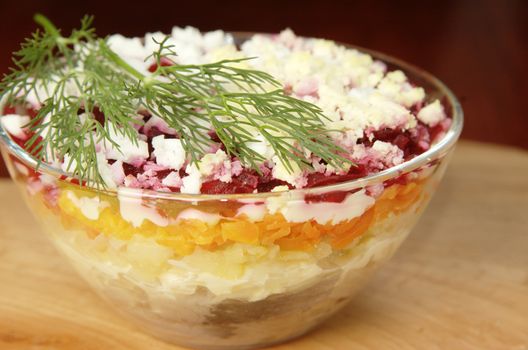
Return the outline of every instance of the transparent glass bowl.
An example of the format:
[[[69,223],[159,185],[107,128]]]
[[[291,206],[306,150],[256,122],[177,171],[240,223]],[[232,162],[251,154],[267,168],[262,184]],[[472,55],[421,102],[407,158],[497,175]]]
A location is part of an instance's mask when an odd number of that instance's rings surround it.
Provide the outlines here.
[[[409,79],[426,90],[428,100],[440,99],[453,122],[445,136],[428,151],[412,160],[374,175],[348,182],[311,189],[259,194],[225,195],[187,195],[127,189],[114,192],[79,187],[68,181],[67,175],[47,165],[36,170],[36,161],[26,153],[0,128],[1,151],[10,172],[35,216],[54,243],[96,291],[118,311],[146,331],[169,342],[200,349],[241,349],[262,347],[299,336],[317,325],[343,307],[376,269],[390,258],[408,234],[423,211],[438,185],[462,127],[462,111],[455,97],[441,82],[424,71],[382,54],[359,49],[388,64],[389,69],[402,69]],[[342,203],[325,202],[325,198],[337,195],[346,198]],[[241,41],[248,34],[238,34]]]

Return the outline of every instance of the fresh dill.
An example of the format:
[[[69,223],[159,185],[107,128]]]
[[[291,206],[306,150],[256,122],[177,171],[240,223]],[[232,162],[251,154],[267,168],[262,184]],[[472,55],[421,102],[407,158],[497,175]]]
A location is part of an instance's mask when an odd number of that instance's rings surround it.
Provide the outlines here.
[[[335,167],[342,168],[351,162],[341,155],[343,150],[332,142],[324,125],[325,116],[317,106],[285,94],[279,82],[266,72],[241,68],[237,65],[248,59],[225,60],[203,65],[180,65],[173,61],[175,52],[166,39],[157,43],[159,47],[150,57],[157,63],[155,71],[150,75],[144,75],[111,50],[106,39],[97,37],[92,26],[93,18],[87,16],[82,19],[80,28],[65,36],[43,15],[35,15],[35,21],[43,27],[43,31],[38,30],[21,45],[21,49],[14,53],[14,68],[0,81],[0,100],[12,106],[27,104],[28,96],[35,96],[42,104],[29,126],[33,136],[25,143],[39,162],[51,163],[68,160],[66,166],[74,177],[98,187],[106,187],[98,166],[97,149],[101,142],[111,143],[118,151],[120,146],[112,138],[112,131],[137,143],[136,127],[143,123],[137,116],[139,110],[145,109],[161,118],[176,131],[191,162],[197,162],[206,152],[212,141],[208,134],[210,124],[230,155],[238,157],[243,164],[258,171],[264,157],[249,146],[256,141],[255,133],[262,135],[289,172],[293,170],[293,163],[302,168],[310,167],[311,163],[306,153],[315,155]],[[103,123],[95,117],[98,109],[105,117]],[[161,64],[172,60],[172,65]]]

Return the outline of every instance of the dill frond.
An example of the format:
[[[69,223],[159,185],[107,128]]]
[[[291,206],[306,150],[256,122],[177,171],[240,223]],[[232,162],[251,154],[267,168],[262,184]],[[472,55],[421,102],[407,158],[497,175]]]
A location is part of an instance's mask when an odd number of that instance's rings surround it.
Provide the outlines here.
[[[26,143],[27,148],[35,150],[33,155],[41,162],[61,161],[68,157],[68,168],[72,175],[82,181],[100,187],[106,187],[97,164],[97,145],[103,142],[111,143],[118,151],[120,145],[113,140],[111,130],[137,143],[137,134],[133,125],[143,123],[136,118],[139,109],[145,109],[158,116],[177,132],[191,162],[198,162],[211,144],[204,122],[210,123],[229,154],[238,157],[243,164],[258,171],[264,157],[249,146],[255,139],[255,134],[261,134],[287,169],[293,171],[292,162],[301,167],[311,167],[310,160],[305,156],[306,151],[337,167],[342,167],[351,162],[340,154],[344,151],[332,142],[324,125],[325,116],[316,105],[286,95],[277,80],[266,72],[238,67],[237,64],[249,59],[225,60],[203,65],[162,65],[162,60],[171,60],[175,53],[166,39],[157,43],[159,47],[151,56],[158,64],[154,74],[145,76],[127,63],[108,46],[106,39],[97,37],[92,26],[93,18],[88,16],[82,19],[80,28],[65,36],[45,17],[36,14],[35,19],[45,30],[36,32],[21,45],[21,49],[14,54],[13,62],[15,67],[0,81],[0,97],[10,105],[26,104],[30,96],[36,97],[42,105],[28,127],[35,134]],[[95,108],[105,115],[103,124],[96,119]],[[40,95],[50,96],[43,100]]]

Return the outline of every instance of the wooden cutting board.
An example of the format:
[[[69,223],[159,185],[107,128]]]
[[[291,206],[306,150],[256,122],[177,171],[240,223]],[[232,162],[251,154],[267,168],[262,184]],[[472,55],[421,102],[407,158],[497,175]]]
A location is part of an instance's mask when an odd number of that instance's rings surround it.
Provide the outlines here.
[[[499,349],[528,350],[528,153],[514,149],[468,142],[461,142],[442,185],[416,229],[391,262],[384,267],[345,310],[305,337],[273,348],[278,349],[477,349]],[[86,285],[57,253],[42,233],[9,180],[1,180],[0,185],[0,350],[99,349],[157,349],[161,350],[180,349],[149,337],[119,318]]]

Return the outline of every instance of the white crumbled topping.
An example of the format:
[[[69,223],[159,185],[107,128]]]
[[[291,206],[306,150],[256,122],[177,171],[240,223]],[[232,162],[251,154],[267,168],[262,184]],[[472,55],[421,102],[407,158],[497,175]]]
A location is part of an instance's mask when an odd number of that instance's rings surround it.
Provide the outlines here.
[[[135,37],[133,38],[127,38],[122,35],[118,34],[113,34],[108,39],[108,46],[116,53],[121,56],[129,58],[145,59],[148,54],[140,38]]]
[[[403,157],[404,155],[402,150],[397,146],[387,142],[379,141],[379,140],[374,142],[370,151],[374,156],[375,158],[380,160],[384,165],[388,167],[400,164],[403,162]]]
[[[114,189],[118,186],[114,179],[114,172],[113,172],[111,167],[106,160],[104,155],[101,153],[97,153],[97,164],[100,175],[106,185],[109,189]]]
[[[123,36],[119,34],[115,34],[108,37],[108,44],[111,49],[119,55],[129,64],[134,68],[144,75],[148,75],[148,65],[145,64],[145,60],[152,52],[147,50],[139,38],[128,38]]]
[[[387,73],[386,75],[379,83],[377,87],[380,92],[395,101],[407,107],[410,107],[423,101],[425,97],[425,91],[420,87],[414,87],[408,82],[407,78],[403,72],[398,70]]]
[[[169,173],[162,181],[162,183],[164,186],[177,188],[181,187],[183,183],[181,178],[178,172],[174,172]]]
[[[156,158],[156,163],[163,166],[173,169],[178,170],[182,167],[186,159],[186,154],[180,139],[167,139],[162,135],[152,138],[152,144],[154,149],[153,154]]]
[[[174,57],[175,62],[182,64],[191,63],[196,64],[214,62],[224,59],[256,57],[252,60],[236,63],[238,67],[265,70],[283,83],[293,96],[318,105],[328,118],[325,122],[334,141],[349,152],[351,159],[364,161],[379,169],[401,163],[404,155],[397,147],[385,142],[375,142],[371,148],[356,144],[358,140],[366,136],[371,139],[374,131],[386,128],[404,131],[416,127],[418,121],[408,108],[423,103],[426,94],[422,88],[413,86],[402,71],[387,72],[387,67],[383,62],[375,61],[370,55],[338,45],[328,40],[299,38],[289,28],[276,36],[256,35],[242,44],[240,51],[235,45],[232,37],[221,30],[202,34],[196,28],[188,27],[182,28],[174,27],[166,43],[173,46],[178,55]],[[212,180],[231,182],[233,174],[231,160],[223,151],[213,149],[194,165],[188,165],[186,171],[187,175],[180,179],[179,174],[170,175],[165,181],[166,186],[180,184],[182,193],[199,193],[202,182]],[[246,145],[264,158],[262,164],[270,167],[274,178],[287,182],[297,188],[306,186],[306,172],[291,162],[292,172],[281,162],[271,146],[258,131],[245,126],[255,141]],[[166,140],[160,135],[152,140],[157,164],[177,170],[184,166],[186,159],[181,143],[175,139]],[[133,50],[129,57],[136,59],[150,53],[159,46],[154,41],[162,41],[166,36],[159,32],[146,34],[143,46],[140,41],[117,36],[112,41],[123,54]],[[438,116],[438,106],[434,104],[422,109],[423,121],[430,125],[445,117]],[[159,130],[168,134],[176,134],[159,118],[153,115],[143,130],[156,126]],[[328,175],[347,172],[314,161],[315,168]],[[312,153],[302,150],[308,158]]]
[[[200,171],[195,164],[191,164],[186,167],[186,172],[188,175],[182,178],[182,185],[181,190],[180,188],[181,193],[195,194],[199,194],[202,183],[202,177]]]
[[[226,46],[232,45],[234,41],[231,35],[219,30],[202,34],[198,29],[189,26],[184,28],[174,27],[170,36],[167,44],[174,45],[173,50],[178,54],[172,58],[176,62],[182,64],[196,64],[203,63],[205,59],[204,53]],[[152,48],[157,49],[158,45],[152,42],[152,34],[145,36],[145,43],[148,49],[152,50]],[[153,33],[158,35],[157,40],[163,39],[163,36],[157,33]]]
[[[124,181],[125,175],[122,161],[118,160],[119,161],[116,161],[112,164],[109,167],[112,173],[112,179],[116,182],[114,183],[120,184]]]
[[[159,50],[160,45],[158,44],[165,40],[165,46],[171,46],[176,44],[176,41],[170,36],[158,31],[153,33],[146,33],[143,40],[144,44],[143,50],[147,53],[147,56],[156,51]]]
[[[188,175],[182,178],[183,184],[181,191],[183,193],[200,193],[201,184],[208,179],[212,179],[219,180],[223,182],[231,182],[232,178],[238,171],[235,166],[235,162],[231,162],[230,158],[223,150],[218,150],[214,153],[209,153],[203,156],[196,166],[196,164],[189,164],[186,168],[186,172]]]
[[[349,171],[352,166],[352,164],[346,164],[341,168],[334,167],[334,166],[330,164],[326,164],[325,166],[324,164],[324,171],[321,172],[323,172],[327,175],[336,174],[342,175],[348,173]],[[353,153],[350,158],[354,159],[355,155]]]
[[[0,117],[0,122],[3,128],[10,134],[20,139],[26,139],[27,136],[24,130],[24,126],[25,126],[29,123],[30,119],[28,116],[22,116],[14,114],[7,114],[9,115],[4,115]]]
[[[248,148],[252,149],[252,150],[260,155],[265,159],[271,159],[275,154],[274,150],[269,143],[262,134],[255,134],[253,138],[254,138],[255,142],[249,142],[246,144]]]
[[[43,102],[53,95],[54,91],[57,87],[57,82],[61,79],[56,75],[51,75],[45,84],[41,81],[37,81],[33,89],[31,89],[26,95],[24,91],[20,91],[19,96],[24,96],[25,100],[35,108],[40,108]],[[79,96],[80,92],[77,83],[71,79],[61,85],[61,93],[65,96]],[[77,78],[81,80],[80,82],[82,85],[82,73]],[[78,67],[77,70],[82,71],[82,67]],[[30,82],[34,80],[30,78],[28,79]]]
[[[366,138],[373,142],[376,131],[386,128],[405,132],[416,127],[418,120],[431,127],[445,121],[446,115],[438,99],[420,109],[425,99],[425,89],[413,85],[401,70],[388,72],[385,64],[374,59],[368,54],[342,46],[328,40],[297,37],[289,28],[276,35],[255,35],[237,48],[232,36],[220,30],[204,33],[193,27],[173,28],[169,36],[160,32],[148,33],[142,38],[128,38],[118,34],[109,37],[108,45],[127,62],[142,74],[149,75],[148,69],[154,62],[153,57],[144,60],[159,48],[159,42],[165,40],[178,55],[170,57],[177,64],[199,64],[216,62],[227,59],[254,58],[230,64],[237,67],[265,71],[277,79],[291,96],[318,105],[327,119],[322,120],[330,136],[336,144],[345,149],[350,159],[380,170],[403,162],[403,152],[396,146],[386,142],[377,141],[366,147],[360,140]],[[199,193],[202,183],[213,180],[229,183],[243,171],[241,163],[221,150],[219,144],[212,145],[196,164],[192,164],[179,139],[160,135],[151,139],[153,151],[150,155],[146,135],[166,134],[178,137],[178,133],[157,115],[151,115],[144,125],[138,124],[137,145],[130,141],[128,137],[111,128],[108,131],[115,145],[105,140],[98,145],[98,167],[105,182],[111,187],[118,185],[159,189],[180,188],[181,193]],[[291,162],[292,171],[282,163],[272,147],[255,126],[240,125],[254,139],[245,145],[264,158],[257,163],[276,179],[284,181],[298,189],[306,186],[309,170],[300,169],[296,163]],[[30,118],[7,115],[0,120],[9,133],[17,137],[24,136],[23,126]],[[306,149],[300,149],[314,166],[315,171],[328,175],[346,173],[348,169],[337,169],[323,162]],[[30,96],[30,103],[37,105],[47,96],[46,87],[38,86],[38,94]],[[138,168],[140,174],[125,176],[123,162]],[[205,130],[213,130],[210,121],[189,116]],[[66,154],[61,166],[64,171],[73,170],[76,166],[75,162],[68,167],[71,158]],[[175,170],[162,179],[156,179],[156,171],[168,169]],[[279,130],[273,130],[274,136],[284,138],[294,147],[299,147]],[[239,86],[225,84],[226,90],[239,91]],[[66,86],[68,94],[77,94],[75,86]],[[263,90],[271,90],[277,87],[262,85]],[[180,176],[179,170],[184,168],[187,175]],[[419,108],[417,116],[410,109]],[[110,166],[106,160],[114,160]]]
[[[203,156],[199,163],[199,170],[202,176],[205,177],[212,175],[220,166],[225,165],[230,163],[229,158],[225,152],[221,150],[217,150],[216,153],[210,153]],[[227,182],[229,181],[224,181]]]
[[[274,156],[272,159],[274,166],[272,170],[272,174],[274,178],[284,181],[289,183],[297,188],[301,188],[306,185],[306,179],[303,171],[295,162],[291,161],[290,163],[291,169],[288,169],[278,156]]]
[[[417,114],[417,118],[424,123],[430,126],[434,126],[436,125],[446,118],[445,112],[439,100],[435,100],[435,101],[422,108]]]
[[[203,35],[203,40],[202,45],[205,50],[208,51],[212,50],[227,44],[228,45],[233,44],[234,41],[231,35],[227,34],[220,30],[216,30],[214,31],[208,32]]]
[[[341,130],[353,130],[355,136],[360,136],[363,131],[374,130],[385,128],[402,129],[408,129],[416,126],[416,120],[409,110],[397,103],[386,98],[377,91],[369,89],[364,90],[354,89],[349,92],[350,103],[338,107],[342,112],[342,119]]]
[[[107,159],[121,160],[122,161],[131,164],[140,164],[149,157],[148,143],[138,138],[135,145],[126,135],[114,129],[110,123],[107,130],[112,140],[119,148],[118,148],[112,143],[107,140],[104,141],[104,147]]]

